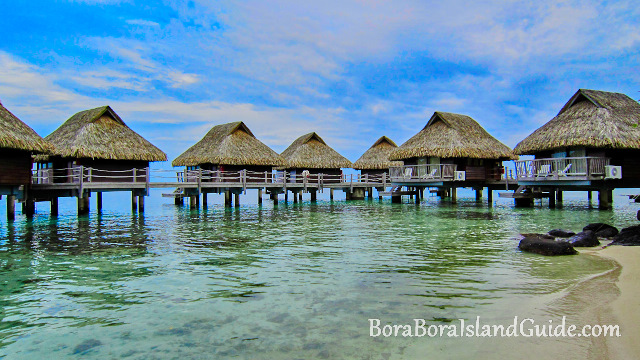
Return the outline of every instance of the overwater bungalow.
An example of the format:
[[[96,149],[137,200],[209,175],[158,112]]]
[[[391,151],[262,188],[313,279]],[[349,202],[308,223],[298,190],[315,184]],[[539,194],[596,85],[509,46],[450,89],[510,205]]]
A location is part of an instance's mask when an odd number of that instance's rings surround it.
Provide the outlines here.
[[[48,152],[54,148],[42,138],[31,128],[19,119],[0,103],[0,195],[7,195],[7,215],[9,219],[14,219],[15,198],[24,196],[24,190],[28,188],[31,183],[32,155]]]
[[[501,161],[517,159],[511,149],[493,137],[473,119],[469,116],[443,112],[435,112],[422,130],[390,153],[389,160],[404,161],[404,167],[391,167],[391,176],[393,182],[410,184],[415,183],[434,184],[431,186],[440,186],[447,182],[457,181],[458,186],[484,186],[487,181],[499,181],[504,171]]]
[[[302,136],[297,139],[285,150],[280,155],[287,161],[284,169],[291,175],[291,181],[303,182],[302,174],[304,173],[307,181],[317,182],[321,173],[325,183],[336,183],[340,182],[342,173],[341,168],[350,168],[352,163],[329,146],[325,142],[317,133],[313,132]]]
[[[239,172],[244,169],[257,177],[257,173],[267,173],[270,178],[274,167],[285,166],[285,160],[278,154],[258,139],[244,123],[240,121],[214,126],[202,139],[179,156],[172,162],[172,166],[185,166],[187,171],[193,172],[202,169],[207,175],[203,181],[212,181],[216,178],[220,181],[238,181]]]
[[[127,126],[117,113],[109,105],[79,112],[70,118],[57,129],[44,139],[55,147],[51,155],[35,157],[38,164],[38,183],[44,184],[51,183],[78,182],[82,172],[84,182],[147,182],[147,169],[150,162],[167,160],[166,154]]]
[[[580,89],[569,100],[554,118],[519,143],[514,150],[518,155],[533,155],[536,159],[516,161],[518,183],[522,185],[556,187],[560,195],[562,190],[600,190],[601,207],[608,207],[611,199],[611,189],[621,187],[640,187],[640,104],[624,94],[594,90]]]
[[[385,136],[381,136],[356,162],[353,163],[353,168],[361,171],[361,175],[374,179],[380,179],[385,173],[388,177],[390,167],[399,166],[404,164],[400,161],[393,161],[389,160],[390,153],[398,147],[392,140]]]

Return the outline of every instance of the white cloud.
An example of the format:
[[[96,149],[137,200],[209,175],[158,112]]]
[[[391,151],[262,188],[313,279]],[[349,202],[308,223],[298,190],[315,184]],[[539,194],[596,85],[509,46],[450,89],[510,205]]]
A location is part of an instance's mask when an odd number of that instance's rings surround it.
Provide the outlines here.
[[[150,27],[160,27],[160,24],[156,22],[148,20],[142,19],[130,19],[125,21],[131,25],[143,26]]]

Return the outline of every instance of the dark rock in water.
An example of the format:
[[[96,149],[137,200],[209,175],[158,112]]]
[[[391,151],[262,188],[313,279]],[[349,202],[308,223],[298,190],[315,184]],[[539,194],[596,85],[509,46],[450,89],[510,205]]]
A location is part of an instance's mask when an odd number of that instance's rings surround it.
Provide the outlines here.
[[[640,220],[640,210],[638,210],[637,215],[637,220]]]
[[[89,351],[98,346],[102,345],[101,341],[100,341],[96,339],[89,339],[84,341],[78,345],[74,348],[73,354],[84,354]]]
[[[609,245],[623,245],[640,246],[640,225],[635,225],[637,226],[633,226],[626,228],[622,229],[613,239],[614,241]]]
[[[573,247],[592,247],[600,245],[600,243],[597,238],[596,233],[590,230],[588,230],[579,233],[563,241],[570,243]]]
[[[552,236],[557,237],[567,238],[575,235],[576,233],[572,231],[569,230],[555,229],[548,232],[548,234]]]
[[[536,237],[526,237],[521,240],[518,246],[520,250],[548,256],[563,255],[572,255],[577,254],[577,252],[570,243],[562,241],[557,241],[546,238]]]
[[[528,233],[527,233],[521,234],[524,238],[534,238],[545,239],[554,240],[555,238],[555,237],[549,234]]]
[[[589,230],[594,231],[597,237],[606,238],[610,238],[615,236],[619,233],[618,229],[613,226],[603,223],[594,223],[588,225],[583,228],[583,232]]]

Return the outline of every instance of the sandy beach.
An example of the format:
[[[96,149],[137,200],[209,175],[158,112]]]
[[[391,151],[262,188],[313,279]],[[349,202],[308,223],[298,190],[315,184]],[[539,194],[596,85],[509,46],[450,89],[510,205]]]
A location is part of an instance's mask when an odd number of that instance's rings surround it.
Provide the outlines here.
[[[612,246],[589,253],[611,259],[615,261],[622,267],[617,280],[616,285],[619,290],[619,294],[604,312],[611,312],[616,322],[620,327],[622,336],[619,338],[606,338],[606,347],[610,359],[635,359],[640,358],[640,342],[636,341],[640,322],[640,312],[637,311],[640,307],[640,288],[637,284],[637,280],[640,275],[640,265],[638,261],[640,257],[640,247],[626,246]]]

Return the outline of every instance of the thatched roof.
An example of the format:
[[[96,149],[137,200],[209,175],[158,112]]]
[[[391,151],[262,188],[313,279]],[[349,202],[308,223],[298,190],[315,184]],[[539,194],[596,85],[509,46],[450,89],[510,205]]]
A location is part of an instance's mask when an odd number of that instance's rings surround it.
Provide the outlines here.
[[[191,147],[178,157],[172,163],[173,166],[194,166],[199,164],[234,165],[263,166],[281,166],[285,164],[284,159],[269,147],[258,140],[243,122],[233,122],[225,124],[214,126],[200,141]]]
[[[37,153],[43,153],[48,152],[54,148],[45,141],[34,130],[19,119],[0,103],[0,148],[22,150]]]
[[[385,136],[382,136],[353,164],[353,169],[364,170],[370,170],[387,169],[392,166],[401,166],[404,164],[400,161],[389,161],[389,155],[397,146],[392,140]]]
[[[592,90],[581,89],[576,92],[555,117],[519,143],[514,150],[518,154],[533,154],[537,152],[567,147],[581,147],[627,149],[631,148],[640,149],[640,130],[637,126],[640,122],[640,103],[623,94]]]
[[[117,160],[167,161],[166,154],[128,127],[118,115],[108,106],[78,112],[70,118],[52,133],[44,139],[54,145],[53,155],[74,158],[87,158]]]
[[[322,138],[314,132],[302,136],[295,140],[287,149],[283,151],[281,155],[286,161],[286,168],[327,169],[348,168],[352,166],[351,162],[326,144]]]
[[[435,112],[422,130],[390,153],[390,160],[400,160],[418,157],[463,158],[496,159],[504,160],[517,159],[512,150],[493,137],[473,119],[469,116],[443,112]]]

